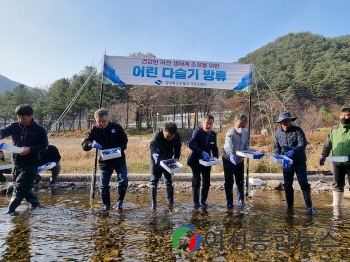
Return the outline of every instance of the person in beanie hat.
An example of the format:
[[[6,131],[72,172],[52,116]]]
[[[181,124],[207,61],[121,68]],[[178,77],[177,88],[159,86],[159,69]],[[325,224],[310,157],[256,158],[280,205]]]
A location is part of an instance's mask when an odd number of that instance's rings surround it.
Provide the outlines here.
[[[281,112],[276,122],[280,124],[280,128],[275,132],[274,141],[274,151],[275,155],[284,155],[293,160],[293,164],[290,164],[288,160],[283,163],[283,175],[285,195],[288,209],[292,209],[294,204],[294,191],[293,187],[294,173],[296,174],[298,182],[302,191],[307,208],[308,214],[316,214],[317,212],[312,208],[311,191],[310,185],[308,182],[306,170],[306,155],[305,150],[307,143],[305,134],[300,127],[292,125],[292,121],[294,121],[298,118],[293,116],[288,112]]]

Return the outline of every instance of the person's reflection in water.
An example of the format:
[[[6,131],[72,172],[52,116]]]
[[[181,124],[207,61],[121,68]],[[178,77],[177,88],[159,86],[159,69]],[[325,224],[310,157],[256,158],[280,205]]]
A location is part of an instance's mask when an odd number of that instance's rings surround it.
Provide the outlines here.
[[[126,231],[123,225],[124,219],[119,216],[117,220],[111,219],[109,213],[103,213],[99,215],[97,222],[98,227],[95,232],[92,236],[93,241],[95,244],[95,248],[94,253],[90,256],[90,261],[103,261],[107,257],[115,260],[107,260],[110,261],[116,261],[121,258],[122,250],[126,247],[124,238],[125,238],[127,230]]]
[[[342,222],[341,219],[342,221],[342,210],[340,206],[333,206],[333,223],[332,228],[337,228],[341,226]]]
[[[172,240],[172,235],[175,229],[176,229],[174,223],[171,221],[172,215],[171,211],[167,209],[163,210],[158,209],[157,212],[152,212],[149,221],[149,225],[145,228],[148,233],[145,243],[147,245],[144,245],[145,249],[148,254],[147,257],[149,258],[145,261],[155,261],[155,258],[162,258],[161,262],[162,261],[175,261],[176,259],[173,251],[174,251],[171,240]],[[144,259],[144,257],[141,258]]]
[[[12,224],[13,222],[13,229],[11,230],[6,238],[5,243],[7,247],[5,251],[1,256],[1,262],[20,261],[31,261],[30,246],[30,235],[31,231],[30,224],[30,218],[29,214],[25,213],[11,219]]]
[[[232,234],[232,231],[235,230],[244,228],[247,222],[246,220],[248,219],[243,212],[236,212],[236,210],[228,210],[226,213],[226,217],[225,215],[223,219],[223,223],[225,230],[225,234]]]

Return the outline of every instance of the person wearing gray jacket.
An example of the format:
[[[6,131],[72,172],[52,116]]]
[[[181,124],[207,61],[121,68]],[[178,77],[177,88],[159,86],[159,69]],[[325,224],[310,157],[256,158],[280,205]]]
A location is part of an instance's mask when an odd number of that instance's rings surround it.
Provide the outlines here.
[[[247,117],[244,115],[239,115],[234,118],[234,126],[228,129],[226,133],[224,147],[222,155],[225,182],[224,185],[227,203],[227,207],[231,209],[234,207],[233,202],[233,188],[234,180],[236,180],[237,193],[238,201],[239,206],[243,207],[245,205],[244,198],[244,158],[236,155],[236,151],[249,150],[249,143],[248,145],[249,137],[248,130],[245,128],[247,124]]]

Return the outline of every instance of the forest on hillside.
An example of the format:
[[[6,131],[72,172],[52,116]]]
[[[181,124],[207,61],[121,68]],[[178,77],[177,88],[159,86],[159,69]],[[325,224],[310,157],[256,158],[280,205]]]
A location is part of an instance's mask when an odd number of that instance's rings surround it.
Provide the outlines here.
[[[328,38],[308,32],[287,34],[264,46],[240,59],[236,62],[254,64],[255,68],[251,98],[251,129],[254,134],[259,134],[263,128],[271,135],[277,127],[274,123],[280,111],[288,110],[298,117],[297,124],[307,132],[312,132],[317,128],[333,125],[337,120],[340,108],[349,104],[348,100],[350,88],[350,35]],[[112,119],[127,127],[132,123],[137,127],[152,127],[156,118],[164,116],[171,116],[167,121],[173,121],[180,116],[180,127],[196,127],[202,115],[209,113],[220,117],[220,126],[231,122],[233,117],[238,113],[248,115],[249,107],[249,93],[223,90],[177,87],[142,86],[122,85],[115,86],[105,85],[102,106],[109,110]],[[0,121],[5,124],[14,119],[14,108],[20,103],[29,103],[34,107],[36,119],[49,130],[62,114],[67,113],[58,126],[56,130],[80,129],[90,127],[93,122],[93,113],[99,106],[101,83],[102,77],[95,67],[87,67],[70,78],[59,79],[50,85],[46,90],[35,88],[29,90],[23,85],[17,86],[12,92],[6,91],[0,95]],[[153,54],[137,52],[129,55],[140,57],[157,57]],[[77,98],[74,103],[70,104],[73,98]]]

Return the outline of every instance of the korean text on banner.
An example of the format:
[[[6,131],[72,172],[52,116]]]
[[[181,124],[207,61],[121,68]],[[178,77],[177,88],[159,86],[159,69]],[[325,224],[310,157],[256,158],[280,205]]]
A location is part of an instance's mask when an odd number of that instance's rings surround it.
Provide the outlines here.
[[[103,83],[108,84],[150,85],[182,87],[209,88],[243,91],[251,91],[252,78],[254,66],[250,64],[211,62],[152,58],[110,56],[105,55],[104,60]]]

